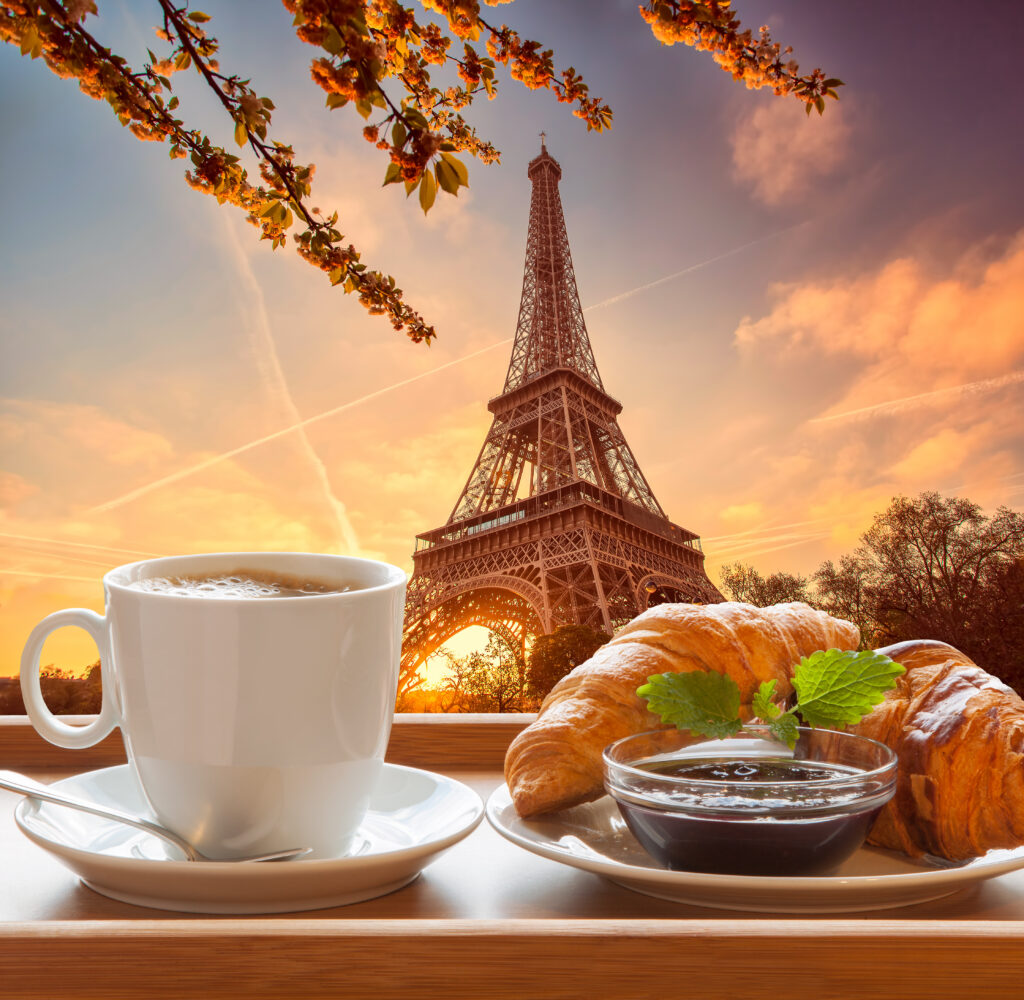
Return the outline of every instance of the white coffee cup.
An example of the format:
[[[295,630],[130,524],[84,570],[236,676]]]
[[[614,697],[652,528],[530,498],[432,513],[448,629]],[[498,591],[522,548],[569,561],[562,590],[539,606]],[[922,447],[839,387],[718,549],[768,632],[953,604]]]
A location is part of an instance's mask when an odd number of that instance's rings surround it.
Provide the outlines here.
[[[49,741],[67,748],[89,747],[120,726],[130,762],[158,820],[209,856],[223,858],[296,847],[312,847],[312,857],[338,857],[350,850],[382,765],[390,731],[397,688],[406,575],[397,567],[369,560],[319,553],[215,553],[154,559],[122,566],[105,575],[106,617],[78,608],[49,615],[31,632],[21,661],[21,684],[27,713],[34,727]],[[84,727],[69,726],[51,714],[42,700],[38,661],[48,633],[72,624],[91,634],[101,653],[103,697],[99,716]],[[205,597],[139,589],[139,580],[231,574],[243,569],[351,585],[351,590],[307,596]]]

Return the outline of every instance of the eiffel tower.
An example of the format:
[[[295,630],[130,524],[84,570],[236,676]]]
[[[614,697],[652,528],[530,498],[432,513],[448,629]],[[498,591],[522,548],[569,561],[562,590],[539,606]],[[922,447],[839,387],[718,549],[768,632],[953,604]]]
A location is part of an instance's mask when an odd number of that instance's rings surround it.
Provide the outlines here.
[[[527,167],[532,189],[523,289],[514,345],[503,391],[487,403],[494,419],[472,471],[445,526],[417,535],[413,574],[408,587],[403,644],[403,674],[407,676],[450,637],[470,625],[482,625],[522,650],[529,636],[552,632],[558,624],[586,624],[610,632],[652,604],[670,600],[713,604],[724,599],[705,574],[699,536],[669,521],[640,469],[616,421],[623,406],[606,392],[594,359],[579,300],[558,187],[562,169],[547,151],[542,135],[541,153]]]

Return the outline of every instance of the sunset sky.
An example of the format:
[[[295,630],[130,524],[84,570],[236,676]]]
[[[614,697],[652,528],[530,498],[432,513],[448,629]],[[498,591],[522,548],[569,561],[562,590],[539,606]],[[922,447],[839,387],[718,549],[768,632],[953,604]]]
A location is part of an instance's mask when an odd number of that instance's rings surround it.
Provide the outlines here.
[[[286,249],[272,252],[234,210],[190,190],[163,148],[135,140],[102,105],[6,44],[0,48],[0,296],[0,675],[14,675],[27,633],[43,615],[70,605],[103,610],[102,573],[145,555],[255,549],[355,552],[410,567],[415,534],[446,522],[491,421],[485,404],[502,386],[519,304],[530,192],[525,165],[539,152],[539,131],[563,170],[561,194],[585,319],[606,389],[625,406],[619,422],[658,499],[673,520],[702,535],[710,578],[734,560],[806,574],[850,549],[893,495],[935,490],[995,507],[1024,508],[1024,82],[1018,65],[1024,6],[1014,0],[955,2],[735,0],[744,26],[768,25],[805,71],[817,66],[845,81],[840,102],[808,118],[798,101],[746,90],[700,52],[656,43],[630,0],[518,0],[491,13],[555,49],[557,67],[574,66],[616,113],[610,133],[591,133],[547,92],[528,92],[502,74],[497,101],[473,105],[467,116],[503,151],[500,166],[470,165],[470,189],[439,200],[427,218],[398,186],[380,187],[387,162],[359,135],[363,122],[350,110],[327,112],[307,68],[316,52],[296,39],[277,0],[204,0],[225,72],[239,72],[276,103],[271,135],[295,146],[298,162],[317,163],[313,204],[340,212],[340,227],[372,266],[390,272],[439,334],[432,347],[414,346]],[[155,41],[156,5],[142,0],[101,0],[90,29],[139,68]],[[185,116],[228,145],[232,128],[194,81],[175,76]],[[96,656],[84,639],[65,630],[48,643],[45,660],[78,670]]]

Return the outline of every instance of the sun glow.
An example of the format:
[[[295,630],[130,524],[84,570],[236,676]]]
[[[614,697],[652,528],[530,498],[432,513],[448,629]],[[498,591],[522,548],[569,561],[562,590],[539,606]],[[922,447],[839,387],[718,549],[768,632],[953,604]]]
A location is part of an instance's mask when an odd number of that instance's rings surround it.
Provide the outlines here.
[[[455,657],[461,659],[475,652],[483,652],[491,635],[490,631],[482,626],[469,626],[448,639],[441,648],[447,650]],[[424,667],[425,686],[434,689],[440,689],[447,678],[452,677],[448,659],[438,652],[427,659]]]

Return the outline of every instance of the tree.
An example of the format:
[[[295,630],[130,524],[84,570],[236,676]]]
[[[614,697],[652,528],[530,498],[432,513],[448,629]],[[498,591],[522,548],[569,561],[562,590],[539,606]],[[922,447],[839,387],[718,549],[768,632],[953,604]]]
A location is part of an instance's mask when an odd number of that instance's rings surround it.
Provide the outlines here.
[[[723,585],[733,600],[764,607],[779,603],[808,600],[807,588],[808,584],[806,578],[783,572],[776,572],[765,578],[753,567],[740,563],[724,565],[721,570],[721,577]]]
[[[1019,630],[1024,606],[1006,607],[1006,586],[1012,591],[1019,586],[1019,562],[1024,556],[1024,516],[1001,506],[991,518],[986,518],[978,505],[966,499],[941,497],[937,492],[927,492],[912,500],[897,496],[863,536],[856,555],[862,566],[866,590],[879,644],[921,637],[943,639],[974,658],[993,645],[987,637],[988,627],[998,631],[1004,623]],[[992,610],[999,609],[999,618],[992,622]]]
[[[874,648],[885,643],[881,641],[873,600],[868,585],[869,566],[862,553],[842,555],[838,568],[831,560],[827,561],[812,575],[813,594],[808,601],[834,617],[853,622],[861,630],[861,648]]]
[[[557,682],[575,667],[591,657],[596,650],[610,640],[610,636],[600,630],[587,625],[569,624],[557,626],[555,632],[536,636],[530,651],[526,676],[528,693],[535,699],[543,699]]]
[[[117,118],[140,140],[167,143],[170,158],[191,158],[185,180],[194,189],[241,208],[273,250],[285,245],[295,220],[303,229],[292,237],[298,253],[375,314],[382,314],[415,342],[430,341],[436,333],[404,300],[394,278],[368,268],[338,228],[338,213],[321,212],[311,198],[315,165],[296,163],[293,146],[268,136],[275,103],[258,95],[244,76],[220,71],[217,40],[206,32],[210,16],[174,0],[153,0],[163,18],[156,36],[171,48],[159,57],[151,49],[141,71],[108,49],[84,26],[88,16],[99,14],[95,0],[0,0],[0,38],[46,64],[57,76],[76,78],[84,94],[108,102]],[[416,190],[424,213],[433,205],[438,189],[454,195],[468,183],[468,170],[455,153],[467,153],[489,164],[501,155],[461,115],[478,94],[496,97],[498,63],[528,88],[550,90],[593,130],[611,127],[612,109],[594,97],[573,66],[556,73],[552,51],[482,17],[478,0],[420,0],[429,19],[418,20],[412,9],[394,0],[283,0],[299,39],[317,49],[310,72],[331,110],[349,107],[363,119],[362,136],[388,156],[384,184],[403,184],[407,195]],[[639,9],[657,39],[668,46],[680,42],[710,53],[721,66],[750,88],[771,87],[776,94],[792,94],[822,114],[826,97],[836,99],[841,81],[816,70],[804,76],[762,27],[758,35],[741,29],[728,0],[650,0]],[[180,101],[172,92],[171,75],[192,68],[198,72],[231,119],[235,144],[254,155],[263,184],[252,184],[241,159],[177,116]],[[430,76],[434,67],[453,67],[460,83],[440,86]],[[484,0],[490,6],[511,0]]]
[[[441,708],[447,712],[520,712],[532,707],[527,700],[525,662],[520,651],[513,648],[492,632],[484,651],[472,653],[460,660],[448,653],[450,675],[442,686]]]
[[[77,676],[68,670],[48,665],[40,669],[40,685],[44,701],[51,712],[57,714],[87,715],[99,713],[102,697],[100,661],[96,661],[83,676]],[[25,708],[19,678],[0,678],[0,715],[25,715]]]
[[[986,595],[974,612],[970,656],[1024,695],[1024,557],[1005,562],[994,571]]]
[[[859,626],[864,648],[875,648],[910,639],[929,638],[949,642],[1016,689],[1024,693],[1024,516],[1003,506],[987,518],[978,505],[966,499],[944,497],[933,491],[911,499],[899,495],[876,517],[853,553],[842,555],[838,565],[828,560],[808,580],[779,572],[763,578],[754,568],[737,563],[723,568],[722,579],[734,598],[763,606],[781,599],[799,599]]]

